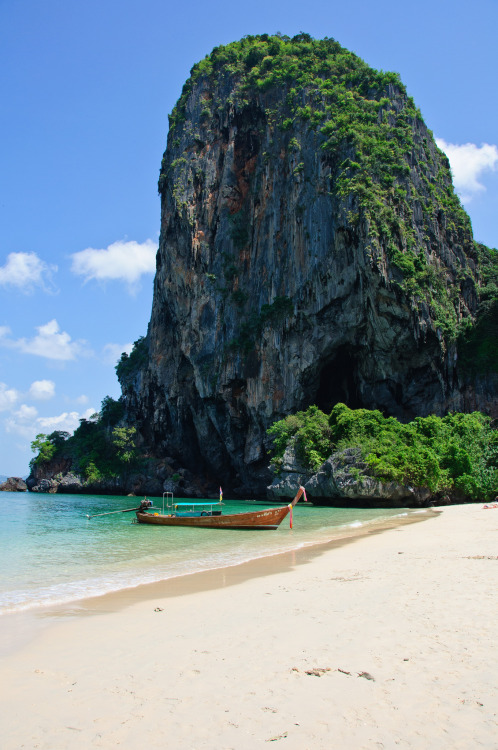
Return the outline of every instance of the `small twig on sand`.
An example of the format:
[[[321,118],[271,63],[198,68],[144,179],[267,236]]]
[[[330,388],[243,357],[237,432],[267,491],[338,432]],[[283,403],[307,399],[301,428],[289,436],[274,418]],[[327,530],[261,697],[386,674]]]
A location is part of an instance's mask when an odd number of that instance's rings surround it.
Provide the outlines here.
[[[331,671],[331,668],[319,668],[317,667],[310,670],[306,670],[305,673],[308,675],[321,677],[324,674],[329,671]]]
[[[277,741],[279,740],[287,737],[288,736],[288,732],[287,731],[279,735],[277,735],[266,740],[264,741],[269,742]]]
[[[362,677],[366,679],[371,681],[375,681],[375,679],[370,673],[366,672],[363,671],[363,672],[358,673],[358,677]]]

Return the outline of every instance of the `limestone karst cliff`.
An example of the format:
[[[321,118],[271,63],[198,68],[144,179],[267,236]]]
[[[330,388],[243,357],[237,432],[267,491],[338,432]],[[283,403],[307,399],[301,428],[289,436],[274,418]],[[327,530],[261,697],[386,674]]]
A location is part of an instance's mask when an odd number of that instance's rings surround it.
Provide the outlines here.
[[[136,426],[143,449],[157,457],[169,456],[195,474],[250,494],[261,493],[268,482],[267,429],[274,420],[314,403],[327,411],[337,402],[377,409],[400,418],[481,407],[492,401],[494,384],[485,380],[476,391],[458,373],[457,333],[463,322],[475,316],[479,275],[470,222],[453,190],[449,165],[397,75],[375,71],[332,39],[317,41],[303,34],[293,38],[263,35],[218,48],[194,67],[173,112],[160,174],[161,230],[149,332],[118,366],[127,423]]]

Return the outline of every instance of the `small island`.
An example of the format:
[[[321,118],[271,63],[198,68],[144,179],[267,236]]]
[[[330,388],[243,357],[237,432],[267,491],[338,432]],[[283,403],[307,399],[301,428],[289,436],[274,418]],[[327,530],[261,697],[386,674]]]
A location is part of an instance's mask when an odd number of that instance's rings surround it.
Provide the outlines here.
[[[123,392],[118,400],[105,398],[100,412],[82,423],[73,436],[58,432],[38,436],[28,486],[31,491],[160,494],[166,490],[185,497],[211,497],[221,484],[234,498],[293,497],[297,488],[290,477],[299,474],[314,498],[373,499],[412,503],[486,499],[496,490],[496,442],[493,431],[498,413],[498,252],[474,240],[470,220],[454,190],[449,164],[397,73],[377,71],[332,39],[317,40],[304,33],[291,37],[262,34],[218,47],[194,66],[171,116],[167,144],[160,167],[161,229],[150,324],[129,354],[123,353],[115,369]],[[309,442],[306,425],[329,425]]]

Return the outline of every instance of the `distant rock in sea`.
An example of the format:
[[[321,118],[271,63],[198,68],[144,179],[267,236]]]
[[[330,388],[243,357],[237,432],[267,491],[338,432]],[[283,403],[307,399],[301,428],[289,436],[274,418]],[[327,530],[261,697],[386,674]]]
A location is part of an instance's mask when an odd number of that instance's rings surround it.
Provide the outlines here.
[[[8,478],[0,484],[0,491],[19,492],[23,492],[27,491],[27,487],[26,483],[22,478],[18,477],[12,477]]]

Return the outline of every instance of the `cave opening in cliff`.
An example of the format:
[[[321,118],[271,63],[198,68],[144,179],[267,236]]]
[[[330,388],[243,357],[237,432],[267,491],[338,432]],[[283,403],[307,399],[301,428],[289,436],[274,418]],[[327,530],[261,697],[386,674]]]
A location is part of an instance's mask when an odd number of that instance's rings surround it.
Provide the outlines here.
[[[348,347],[342,347],[336,350],[328,360],[324,362],[319,372],[317,389],[314,403],[324,412],[328,414],[336,403],[344,403],[352,409],[363,408],[358,386],[357,367],[357,358],[354,352]]]

